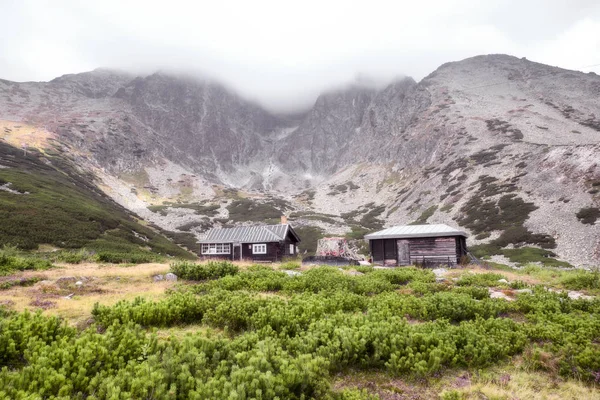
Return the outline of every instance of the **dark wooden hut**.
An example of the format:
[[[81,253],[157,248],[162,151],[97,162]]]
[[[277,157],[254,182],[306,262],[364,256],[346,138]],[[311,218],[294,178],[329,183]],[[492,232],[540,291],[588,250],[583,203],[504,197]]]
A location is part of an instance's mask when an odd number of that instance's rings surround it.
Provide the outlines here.
[[[460,262],[461,258],[467,254],[466,241],[466,233],[443,224],[435,225],[411,225],[391,227],[365,236],[365,239],[369,240],[371,257],[374,264],[388,266],[398,266],[420,264],[429,266],[438,265],[455,265]]]
[[[280,261],[285,257],[295,257],[298,253],[297,245],[301,240],[290,224],[262,225],[227,228],[214,228],[208,232],[206,239],[200,241],[200,253],[203,258],[215,259],[246,260],[257,262],[273,262]]]

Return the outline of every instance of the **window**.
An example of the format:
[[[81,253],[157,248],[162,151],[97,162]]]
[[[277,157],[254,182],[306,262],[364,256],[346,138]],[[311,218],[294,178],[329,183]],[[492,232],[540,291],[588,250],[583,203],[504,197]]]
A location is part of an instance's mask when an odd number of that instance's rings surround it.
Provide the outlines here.
[[[219,243],[215,244],[202,244],[202,254],[230,254],[230,244],[228,243]]]
[[[253,244],[252,247],[252,253],[255,254],[266,254],[267,252],[267,245],[265,244]]]
[[[290,244],[289,247],[289,253],[290,255],[294,255],[295,253],[295,248],[294,244]]]

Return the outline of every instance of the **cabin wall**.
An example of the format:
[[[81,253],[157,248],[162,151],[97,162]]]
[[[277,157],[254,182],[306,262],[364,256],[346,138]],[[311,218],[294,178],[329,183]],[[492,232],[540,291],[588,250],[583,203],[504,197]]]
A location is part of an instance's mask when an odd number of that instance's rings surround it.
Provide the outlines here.
[[[453,265],[459,263],[461,256],[466,255],[466,241],[463,236],[433,237],[417,238],[395,239],[380,239],[370,240],[370,246],[373,263],[379,265],[413,265],[417,263],[434,264],[446,264]]]
[[[429,238],[417,238],[409,239],[410,260],[411,264],[427,262],[438,262],[441,264],[457,264],[459,257],[456,251],[456,237],[433,237]]]
[[[241,258],[245,260],[263,262],[274,262],[281,261],[283,257],[296,257],[298,253],[297,241],[293,235],[288,235],[284,241],[278,242],[271,242],[267,243],[263,242],[251,243],[245,243],[241,244],[242,255]],[[200,252],[203,259],[220,260],[240,260],[240,255],[239,251],[240,247],[231,243],[231,254],[202,254],[202,245],[200,245]],[[253,254],[253,244],[266,244],[267,249],[266,254]]]

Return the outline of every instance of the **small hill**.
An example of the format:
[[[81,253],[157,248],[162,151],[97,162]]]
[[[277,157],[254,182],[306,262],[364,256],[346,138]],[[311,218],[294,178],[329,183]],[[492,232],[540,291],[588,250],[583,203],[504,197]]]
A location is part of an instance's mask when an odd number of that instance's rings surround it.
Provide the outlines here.
[[[32,250],[43,244],[63,249],[74,249],[85,248],[91,251],[132,255],[150,255],[154,253],[185,258],[194,258],[191,254],[171,242],[155,230],[141,224],[125,209],[117,204],[96,187],[94,175],[81,172],[58,150],[20,149],[0,140],[0,234],[0,245],[10,245]]]

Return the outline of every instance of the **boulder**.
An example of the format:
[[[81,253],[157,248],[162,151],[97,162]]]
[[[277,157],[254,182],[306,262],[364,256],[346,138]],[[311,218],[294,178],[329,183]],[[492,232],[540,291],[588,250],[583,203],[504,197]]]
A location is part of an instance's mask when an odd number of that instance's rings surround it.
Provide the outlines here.
[[[533,293],[532,289],[524,288],[525,289],[521,289],[515,290],[515,294],[516,293],[523,294],[521,293],[531,294]]]
[[[444,276],[448,271],[447,269],[443,268],[436,268],[432,270],[432,271],[437,278]]]
[[[502,278],[504,279],[500,279],[496,282],[503,284],[507,284],[509,283],[506,279]]]
[[[176,275],[172,273],[168,273],[165,275],[165,279],[168,281],[177,281],[177,279],[178,279]]]
[[[346,272],[348,273],[346,274],[353,276],[361,276],[365,274],[359,271],[351,270]]]
[[[164,276],[160,274],[159,275],[155,275],[153,278],[153,281],[156,282],[162,281],[164,280]]]
[[[290,270],[283,270],[282,272],[286,273],[287,275],[292,277],[295,276],[300,276],[302,272]]]

